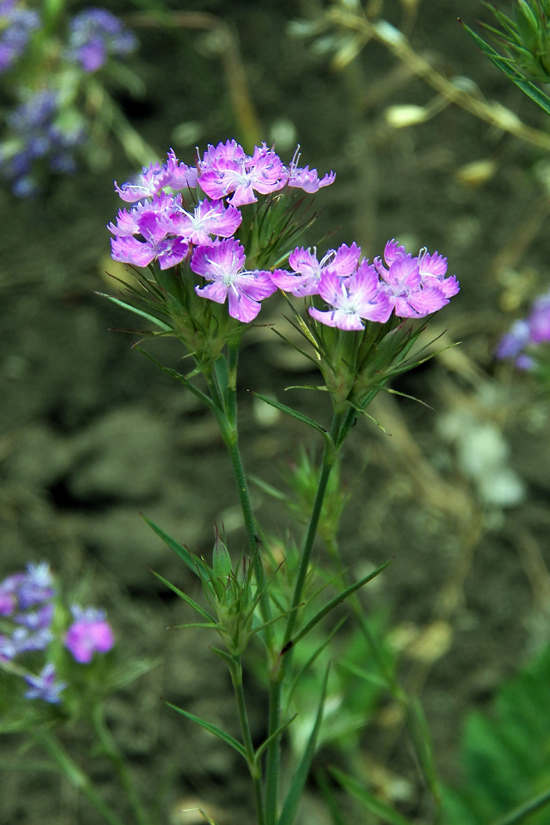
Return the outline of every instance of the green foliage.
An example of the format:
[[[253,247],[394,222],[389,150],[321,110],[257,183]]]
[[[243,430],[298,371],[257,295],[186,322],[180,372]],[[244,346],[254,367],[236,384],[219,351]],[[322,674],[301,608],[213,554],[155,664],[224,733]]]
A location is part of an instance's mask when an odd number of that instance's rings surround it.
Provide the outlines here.
[[[498,691],[491,715],[473,711],[468,717],[462,744],[462,760],[465,778],[460,790],[444,790],[444,809],[447,821],[452,825],[485,825],[496,820],[508,823],[524,821],[524,817],[510,819],[509,812],[538,797],[550,788],[550,704],[548,700],[548,687],[550,683],[550,645],[529,665]],[[529,816],[529,825],[546,825],[550,820],[549,807],[544,807]]]
[[[546,0],[515,0],[513,20],[495,7],[487,3],[484,3],[494,14],[503,29],[498,29],[484,24],[485,29],[501,44],[513,65],[523,74],[547,84],[550,80],[550,3]]]

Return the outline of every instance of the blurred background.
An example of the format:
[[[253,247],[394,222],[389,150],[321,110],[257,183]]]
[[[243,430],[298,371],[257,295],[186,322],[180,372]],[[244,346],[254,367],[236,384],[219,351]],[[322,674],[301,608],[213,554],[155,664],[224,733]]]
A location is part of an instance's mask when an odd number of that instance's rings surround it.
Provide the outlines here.
[[[315,197],[321,214],[306,240],[323,251],[355,240],[371,260],[394,237],[415,254],[423,245],[448,257],[449,271],[460,279],[461,293],[434,321],[424,345],[438,349],[461,342],[395,383],[393,388],[426,403],[384,393],[370,409],[381,426],[365,419],[352,434],[343,458],[342,478],[350,497],[343,517],[340,541],[346,562],[357,576],[395,555],[394,565],[367,591],[365,603],[383,623],[409,689],[421,693],[442,777],[449,784],[461,783],[460,736],[469,710],[489,708],[500,684],[546,645],[550,631],[550,508],[550,422],[548,397],[533,375],[493,356],[501,336],[550,285],[548,220],[550,176],[548,118],[485,58],[458,22],[492,21],[488,10],[476,0],[371,0],[367,20],[383,19],[404,33],[408,49],[397,53],[389,29],[372,36],[324,18],[332,8],[353,15],[356,4],[308,0],[167,2],[165,9],[185,15],[173,26],[159,25],[149,7],[120,1],[103,4],[134,30],[140,46],[123,61],[142,83],[109,90],[117,111],[143,141],[128,158],[128,129],[101,136],[92,169],[80,158],[72,174],[46,174],[32,197],[18,197],[7,179],[0,190],[0,577],[44,558],[67,582],[89,577],[95,602],[108,608],[119,644],[142,654],[162,653],[162,663],[109,702],[109,722],[143,786],[164,798],[165,822],[188,822],[177,811],[207,800],[220,824],[251,820],[248,780],[234,754],[205,732],[167,714],[160,697],[236,731],[229,680],[201,632],[165,630],[186,620],[181,602],[149,573],[148,566],[193,594],[191,577],[138,517],[141,511],[195,552],[210,552],[214,523],[223,521],[232,551],[239,554],[245,541],[226,454],[213,419],[182,389],[133,349],[135,320],[95,292],[111,292],[108,224],[121,204],[111,182],[131,179],[149,149],[163,159],[169,146],[189,165],[208,143],[232,139],[273,142],[286,163],[300,143],[303,165],[337,173],[337,183]],[[241,370],[243,450],[250,471],[273,485],[305,437],[313,452],[321,447],[296,421],[270,415],[245,392],[251,388],[329,419],[324,397],[284,388],[318,380],[269,327],[285,309],[274,301],[247,337]],[[99,821],[63,778],[10,772],[0,779],[0,821],[9,825],[92,823]],[[372,708],[358,747],[371,782],[390,799],[414,805],[414,780],[395,707],[383,698]],[[273,531],[285,525],[284,514],[259,487],[255,493],[258,516]],[[150,349],[158,359],[175,367],[181,355],[176,342],[165,341]],[[262,686],[251,667],[247,685],[258,697],[254,734],[262,734]],[[302,822],[328,822],[313,788]],[[116,798],[107,767],[94,776],[103,792]],[[13,105],[8,86],[0,91],[4,120]],[[7,736],[1,746],[7,759],[19,740]]]

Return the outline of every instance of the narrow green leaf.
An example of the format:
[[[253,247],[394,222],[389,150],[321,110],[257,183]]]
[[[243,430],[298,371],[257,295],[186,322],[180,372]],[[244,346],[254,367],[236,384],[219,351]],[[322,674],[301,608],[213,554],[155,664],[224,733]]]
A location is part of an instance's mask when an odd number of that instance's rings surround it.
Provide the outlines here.
[[[330,663],[327,667],[323,683],[319,704],[314,725],[307,744],[305,751],[295,772],[293,780],[284,802],[282,810],[278,820],[278,825],[292,825],[297,811],[298,807],[308,776],[312,760],[315,752],[317,739],[322,723],[330,667]]]
[[[232,656],[227,652],[215,647],[211,647],[210,649],[221,658],[233,670],[236,664],[236,662]]]
[[[150,572],[183,600],[187,603],[210,623],[217,624],[216,619],[209,614],[209,613],[183,592],[169,582],[160,575],[150,568],[149,567]],[[184,625],[179,626],[184,628]]]
[[[207,566],[199,557],[193,555],[182,545],[168,535],[149,519],[145,515],[141,514],[144,520],[170,549],[173,550],[192,572],[196,574],[199,578],[209,580],[210,576]]]
[[[373,813],[383,821],[389,825],[411,825],[411,821],[399,813],[394,809],[364,788],[358,781],[336,768],[330,768],[331,772],[344,788],[353,796],[369,811]]]
[[[468,26],[463,23],[464,27],[474,41],[491,62],[528,96],[548,114],[550,114],[550,98],[546,95],[533,83],[525,79],[513,66],[510,60],[503,57],[472,30]]]
[[[263,480],[254,474],[248,473],[248,479],[270,496],[278,500],[287,502],[291,500],[289,496],[284,493]]]
[[[291,725],[298,715],[296,712],[291,718],[290,718],[283,724],[260,745],[255,754],[254,760],[256,764],[259,764],[259,761],[262,755],[273,740],[281,736],[284,731]]]
[[[161,371],[179,381],[197,397],[210,409],[217,415],[219,411],[211,398],[194,385],[188,378],[177,371],[163,365],[149,353],[138,346],[137,349],[156,365]]]
[[[338,605],[342,603],[347,597],[351,595],[386,569],[393,559],[390,559],[370,574],[349,587],[326,604],[300,631],[291,641],[283,651],[285,652],[300,641],[319,622]]]
[[[320,770],[315,773],[315,777],[333,820],[333,825],[348,825],[342,814],[340,807],[335,799],[326,777],[325,771]]]
[[[304,674],[328,645],[335,634],[347,619],[348,617],[344,616],[336,625],[325,640],[314,652],[295,676],[290,686],[286,700],[286,704],[288,705],[300,680]]]
[[[247,759],[246,752],[243,745],[240,743],[233,737],[214,725],[168,702],[165,703],[174,710],[197,724],[216,736],[227,744],[234,748],[245,760]]]
[[[154,316],[134,306],[114,297],[104,293],[96,292],[97,295],[105,298],[137,315],[145,318],[165,331],[172,331],[172,327],[164,323]]]
[[[499,819],[494,825],[514,825],[523,821],[532,813],[544,807],[550,803],[550,790],[547,790],[540,795],[517,808],[504,817]]]
[[[266,403],[304,423],[320,432],[326,440],[332,441],[328,432],[324,427],[305,415],[273,399],[255,392],[250,393],[259,398]]]
[[[171,626],[167,629],[173,630],[177,629],[200,628],[214,629],[216,630],[221,629],[221,625],[217,623],[186,623],[184,624]]]
[[[359,677],[379,688],[388,689],[388,682],[366,671],[352,663],[345,660],[338,661],[338,666],[346,669],[354,675]]]

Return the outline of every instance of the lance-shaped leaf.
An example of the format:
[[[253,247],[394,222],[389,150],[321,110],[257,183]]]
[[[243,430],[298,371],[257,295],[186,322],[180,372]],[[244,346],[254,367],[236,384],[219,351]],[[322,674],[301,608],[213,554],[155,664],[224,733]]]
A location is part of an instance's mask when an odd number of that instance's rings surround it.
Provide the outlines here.
[[[481,50],[497,68],[504,73],[507,77],[548,114],[550,114],[550,98],[546,95],[533,83],[525,79],[513,66],[510,60],[503,57],[472,30],[468,26],[463,23],[463,26]]]
[[[308,776],[312,760],[315,752],[318,735],[322,724],[327,687],[330,668],[330,663],[326,671],[314,725],[309,738],[305,751],[295,772],[293,780],[284,802],[282,810],[277,825],[292,825]]]
[[[307,416],[273,399],[253,391],[251,394],[273,407],[291,416],[321,433],[327,442],[333,444],[331,436],[325,428]]]
[[[325,772],[321,770],[315,773],[315,777],[333,820],[333,825],[348,825],[348,821],[344,817],[340,806],[334,796],[327,780]]]
[[[255,754],[254,760],[254,764],[258,765],[263,754],[272,741],[280,737],[284,732],[294,721],[297,718],[298,714],[296,713],[291,717],[271,734],[259,747]]]
[[[351,595],[386,569],[393,560],[392,558],[374,571],[349,587],[326,604],[299,632],[283,649],[283,654],[296,644],[309,633],[312,628],[317,624],[337,606],[347,599]]]
[[[170,549],[174,551],[179,558],[184,562],[191,571],[201,579],[210,580],[210,574],[206,565],[199,557],[193,555],[182,545],[168,535],[149,519],[145,515],[141,514],[144,520]]]
[[[314,652],[300,669],[294,678],[290,686],[286,700],[286,705],[290,704],[291,699],[302,677],[309,668],[328,645],[335,634],[349,617],[344,616],[333,629],[325,640]]]
[[[139,347],[137,349],[156,365],[161,371],[177,380],[181,383],[191,392],[203,402],[213,412],[218,416],[220,412],[219,409],[212,399],[192,383],[188,378],[177,371],[163,365],[149,353]]]
[[[353,796],[369,811],[374,814],[385,823],[389,825],[411,825],[411,821],[402,815],[389,805],[365,789],[363,785],[352,777],[335,768],[331,768],[331,772],[344,788]]]
[[[172,327],[162,321],[158,318],[149,313],[123,301],[114,297],[104,293],[96,292],[98,296],[106,298],[121,307],[132,312],[137,315],[145,318],[163,330],[168,332],[172,331]]]
[[[167,705],[176,711],[205,729],[216,736],[224,742],[234,748],[246,761],[247,757],[244,746],[233,737],[214,725],[166,701]]]
[[[216,627],[218,626],[215,618],[213,617],[204,609],[192,599],[174,585],[169,582],[160,575],[150,568],[149,567],[151,573],[166,585],[170,589],[186,602],[197,612],[210,623],[208,626],[212,625]]]

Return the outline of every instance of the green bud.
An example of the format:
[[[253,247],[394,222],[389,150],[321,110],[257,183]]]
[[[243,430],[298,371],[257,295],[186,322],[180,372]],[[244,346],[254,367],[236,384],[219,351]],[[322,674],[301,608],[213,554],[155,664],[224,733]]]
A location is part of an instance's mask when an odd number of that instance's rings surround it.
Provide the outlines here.
[[[230,556],[226,546],[221,539],[217,531],[216,532],[216,538],[213,550],[213,574],[215,578],[222,579],[226,579],[230,577],[232,573],[232,564]]]

